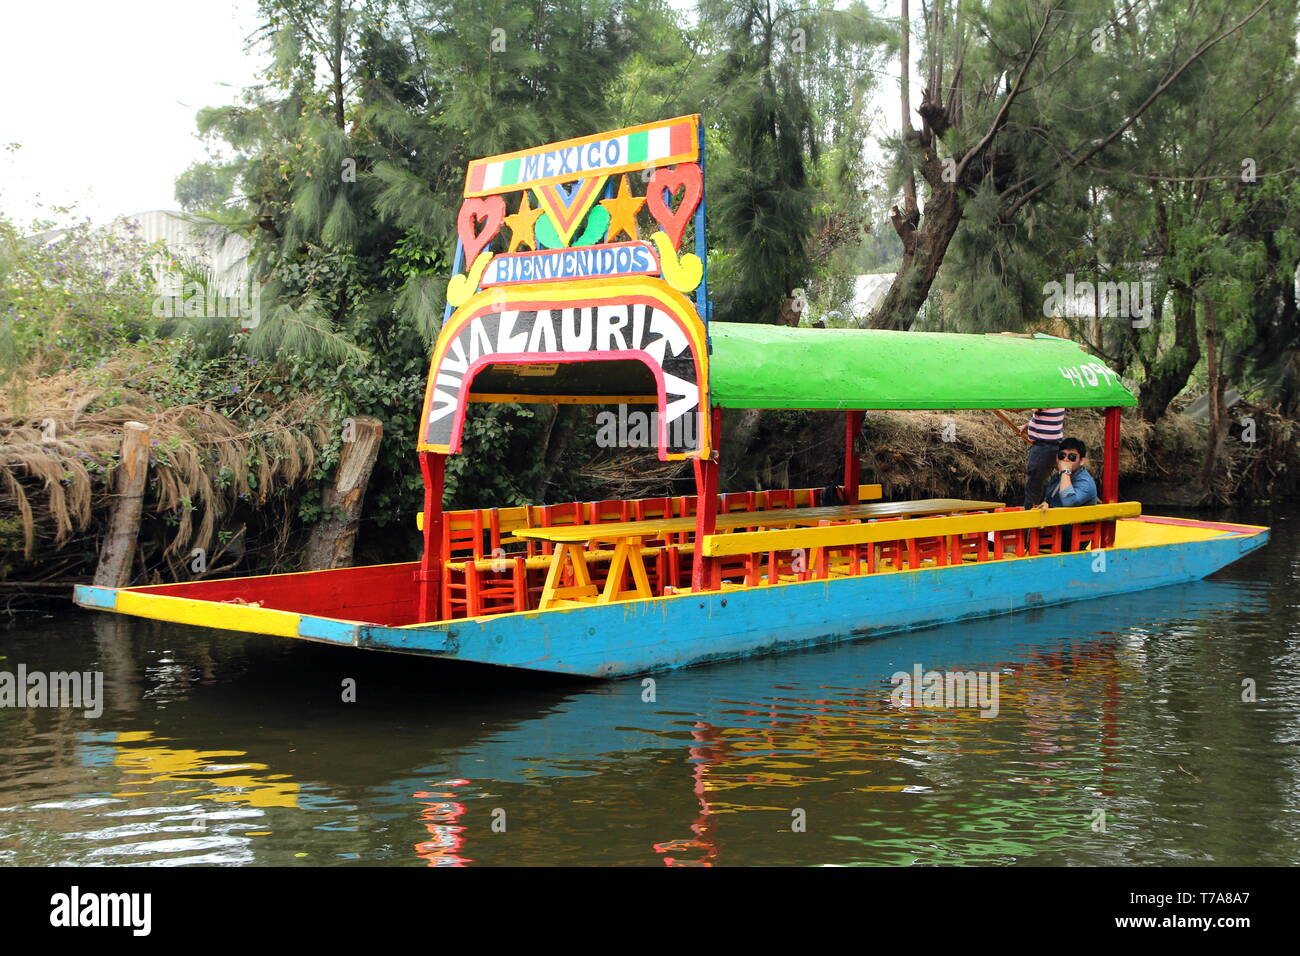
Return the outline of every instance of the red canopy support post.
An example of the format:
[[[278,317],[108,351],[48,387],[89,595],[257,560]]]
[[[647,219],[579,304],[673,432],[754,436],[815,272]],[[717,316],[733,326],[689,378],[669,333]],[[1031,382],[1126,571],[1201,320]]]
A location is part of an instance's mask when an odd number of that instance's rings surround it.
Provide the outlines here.
[[[692,591],[705,591],[709,585],[712,560],[703,555],[703,540],[715,532],[718,503],[718,449],[721,442],[722,408],[716,407],[711,410],[711,443],[713,450],[709,459],[698,459],[694,461],[697,501],[695,539],[692,572]]]
[[[445,455],[431,452],[421,452],[419,457],[424,483],[424,498],[423,529],[424,547],[420,569],[414,573],[418,586],[418,623],[437,620],[439,616],[439,594],[442,571],[442,554],[443,502],[445,467]]]
[[[1121,447],[1120,435],[1121,407],[1108,407],[1105,412],[1104,451],[1104,468],[1101,499],[1102,503],[1114,503],[1119,501],[1119,475]],[[1103,546],[1113,545],[1115,534],[1114,519],[1105,523],[1103,531]]]
[[[845,417],[846,430],[845,439],[844,482],[844,494],[843,499],[845,504],[855,504],[859,503],[858,492],[860,481],[860,460],[857,455],[855,446],[856,438],[861,429],[865,413],[861,411],[847,411]]]

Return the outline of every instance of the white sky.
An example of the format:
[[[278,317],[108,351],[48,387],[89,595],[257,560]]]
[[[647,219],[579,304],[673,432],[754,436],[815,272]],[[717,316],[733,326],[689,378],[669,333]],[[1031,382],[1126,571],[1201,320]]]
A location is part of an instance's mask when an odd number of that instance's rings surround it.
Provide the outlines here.
[[[264,57],[246,53],[246,37],[258,25],[254,0],[18,0],[5,6],[0,25],[0,211],[24,226],[38,217],[67,222],[50,211],[52,206],[75,204],[77,217],[104,223],[122,214],[175,207],[174,178],[192,163],[206,158],[206,149],[196,134],[194,119],[199,108],[236,102],[240,90],[255,83]],[[892,105],[897,95],[896,80],[884,79],[878,97]],[[689,7],[691,0],[671,0],[674,6]],[[893,0],[883,0],[878,6],[888,10]]]
[[[76,203],[78,213],[97,221],[155,208],[175,208],[174,178],[193,162],[205,158],[205,150],[195,131],[194,116],[201,107],[234,102],[241,89],[256,82],[257,60],[245,55],[245,39],[256,25],[254,0],[31,0],[4,4],[0,33],[0,211],[23,225],[40,216],[54,218],[44,207]],[[16,142],[22,147],[14,152],[3,147]]]

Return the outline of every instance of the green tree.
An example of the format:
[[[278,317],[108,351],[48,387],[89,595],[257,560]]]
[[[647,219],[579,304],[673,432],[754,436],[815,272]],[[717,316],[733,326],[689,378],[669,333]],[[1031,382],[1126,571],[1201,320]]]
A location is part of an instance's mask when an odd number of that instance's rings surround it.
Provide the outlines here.
[[[238,170],[237,165],[208,162],[194,163],[176,178],[175,185],[175,197],[182,210],[192,213],[219,209],[232,198],[234,183]]]
[[[712,243],[725,249],[715,297],[719,320],[773,322],[790,319],[791,297],[814,277],[816,263],[824,265],[832,249],[846,240],[828,241],[845,217],[860,228],[865,209],[860,184],[864,176],[865,102],[876,80],[872,67],[888,49],[889,32],[858,3],[843,12],[827,1],[804,6],[780,0],[702,0],[699,11],[709,66],[702,72],[710,92],[703,99],[706,115],[719,129],[724,152],[712,166],[710,193]],[[850,227],[848,239],[855,244],[859,234]]]
[[[1231,0],[1198,6],[1193,17],[1180,5],[1162,2],[1121,6],[1106,0],[1048,0],[1029,5],[993,0],[980,3],[938,2],[927,9],[921,60],[926,82],[918,108],[922,126],[913,129],[908,102],[899,155],[902,202],[890,217],[905,247],[897,277],[871,321],[876,328],[910,327],[933,286],[953,238],[969,213],[974,213],[986,235],[1034,229],[1033,213],[1059,189],[1078,188],[1080,171],[1119,155],[1135,139],[1138,122],[1157,104],[1186,91],[1200,61],[1231,39],[1269,29],[1258,17],[1270,0],[1246,10]],[[922,209],[911,181],[918,171],[927,191]],[[1134,38],[1145,38],[1144,55],[1134,55]],[[1023,269],[1013,276],[1023,288]]]

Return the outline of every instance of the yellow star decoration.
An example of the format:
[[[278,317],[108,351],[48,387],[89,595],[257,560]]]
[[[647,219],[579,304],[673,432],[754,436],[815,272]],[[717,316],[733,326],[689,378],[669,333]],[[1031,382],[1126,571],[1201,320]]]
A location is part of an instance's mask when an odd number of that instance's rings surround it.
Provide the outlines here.
[[[610,220],[607,232],[607,241],[613,241],[620,232],[624,232],[633,240],[638,239],[636,215],[645,203],[645,197],[632,197],[628,184],[627,176],[623,174],[617,195],[614,199],[601,200],[600,204],[609,212]]]
[[[544,213],[542,209],[531,209],[528,192],[524,192],[517,213],[504,217],[504,223],[511,231],[511,240],[508,247],[507,252],[512,252],[526,243],[529,249],[537,249],[534,231],[537,219]]]

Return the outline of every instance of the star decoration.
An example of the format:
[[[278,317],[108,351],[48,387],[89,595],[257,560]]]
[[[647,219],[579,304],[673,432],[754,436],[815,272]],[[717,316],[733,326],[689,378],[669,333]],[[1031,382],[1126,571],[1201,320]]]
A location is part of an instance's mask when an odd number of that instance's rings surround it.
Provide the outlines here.
[[[529,249],[537,249],[534,231],[536,222],[543,212],[540,208],[536,209],[531,208],[528,193],[524,191],[518,211],[515,214],[505,217],[504,221],[511,231],[511,238],[507,252],[512,252],[526,244]]]
[[[631,240],[638,239],[636,216],[645,203],[645,198],[631,195],[626,174],[621,179],[617,196],[612,199],[601,200],[600,203],[609,214],[610,218],[607,234],[607,241],[613,241],[620,232],[626,233]]]

